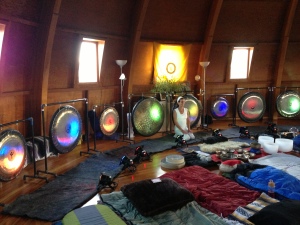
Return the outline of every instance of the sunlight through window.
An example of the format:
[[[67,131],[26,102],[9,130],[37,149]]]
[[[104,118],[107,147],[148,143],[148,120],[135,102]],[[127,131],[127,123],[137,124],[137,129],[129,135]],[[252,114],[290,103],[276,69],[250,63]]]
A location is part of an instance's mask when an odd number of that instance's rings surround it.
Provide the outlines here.
[[[253,53],[253,47],[234,47],[232,54],[232,57],[230,71],[230,79],[247,79],[249,75],[251,62]]]
[[[1,24],[0,22],[0,60],[1,58],[1,54],[2,50],[3,40],[4,36],[5,24]]]
[[[102,60],[104,48],[104,41],[100,40],[88,39],[84,38],[81,44],[79,60],[79,68],[78,75],[79,83],[94,83],[99,82],[100,78],[100,75]]]

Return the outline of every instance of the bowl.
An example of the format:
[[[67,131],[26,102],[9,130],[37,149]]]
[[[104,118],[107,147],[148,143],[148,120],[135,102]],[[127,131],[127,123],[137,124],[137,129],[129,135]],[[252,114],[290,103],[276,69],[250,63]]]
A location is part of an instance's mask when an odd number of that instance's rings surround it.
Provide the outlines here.
[[[276,140],[275,138],[275,143],[278,144],[279,148],[278,146],[278,151],[283,152],[289,152],[293,150],[293,141],[292,139],[278,138]]]
[[[263,144],[263,148],[264,152],[268,153],[269,154],[274,154],[278,152],[279,146],[277,143],[270,142],[266,142]]]
[[[274,138],[270,136],[259,136],[258,139],[258,143],[262,144],[261,145],[266,142],[273,142],[274,144]]]

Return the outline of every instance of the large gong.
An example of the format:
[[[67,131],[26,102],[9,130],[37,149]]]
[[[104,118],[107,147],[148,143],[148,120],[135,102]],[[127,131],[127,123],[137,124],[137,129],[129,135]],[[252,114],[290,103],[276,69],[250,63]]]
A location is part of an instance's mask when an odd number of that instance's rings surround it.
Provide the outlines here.
[[[201,102],[196,98],[192,95],[185,95],[182,97],[186,100],[185,101],[184,107],[188,109],[190,113],[190,124],[191,128],[195,127],[198,123],[202,113],[203,109]],[[174,109],[178,107],[178,105],[176,102],[173,106],[172,113]],[[172,122],[173,120],[173,115],[172,117]]]
[[[255,122],[262,118],[265,112],[266,106],[265,100],[263,96],[260,93],[256,92],[249,92],[245,94],[244,94],[239,101],[238,106],[238,112],[239,116],[243,121],[248,122]]]
[[[26,158],[26,143],[24,138],[21,133],[20,133],[16,130],[10,130],[10,129],[4,131],[0,133],[0,180],[4,181],[8,181],[13,179],[20,173],[23,168],[25,164]]]
[[[226,98],[222,97],[218,97],[215,101],[212,102],[211,109],[211,113],[214,118],[219,119],[217,118],[222,118],[226,116],[228,112],[229,108],[229,104]]]
[[[78,111],[74,107],[70,106],[63,106],[58,109],[54,114],[51,121],[50,126],[50,140],[53,145],[59,153],[66,153],[72,151],[77,145],[81,137],[81,132],[82,124],[81,117]]]
[[[109,136],[114,134],[116,131],[118,127],[119,123],[119,117],[118,113],[115,108],[111,107],[107,107],[109,108],[104,109],[100,117],[100,128],[103,133],[104,134]]]
[[[300,98],[298,93],[290,90],[283,93],[278,96],[276,102],[276,107],[279,114],[284,117],[294,117],[300,114]]]
[[[153,135],[158,132],[161,128],[163,124],[164,120],[164,111],[163,107],[158,100],[152,97],[141,99],[134,105],[132,115],[132,120],[133,126],[138,133],[143,136],[149,136]]]

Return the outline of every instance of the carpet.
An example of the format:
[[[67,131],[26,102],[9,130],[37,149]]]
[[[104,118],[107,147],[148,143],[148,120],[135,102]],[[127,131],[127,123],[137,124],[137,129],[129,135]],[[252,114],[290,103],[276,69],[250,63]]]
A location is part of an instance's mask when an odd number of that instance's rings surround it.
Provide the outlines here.
[[[98,193],[97,186],[101,172],[107,171],[106,174],[112,176],[112,178],[116,177],[121,171],[122,168],[119,164],[119,158],[104,154],[98,154],[90,157],[73,169],[57,177],[52,181],[32,193],[20,196],[12,203],[4,206],[2,213],[16,216],[20,216],[49,221],[56,221],[61,219],[70,211],[82,205]]]
[[[145,150],[149,153],[155,153],[170,149],[176,145],[175,139],[171,133],[160,138],[154,139],[148,139],[138,143],[110,150],[91,156],[74,168],[64,174],[57,177],[52,181],[32,193],[21,196],[11,203],[4,206],[2,213],[16,216],[20,216],[49,221],[57,221],[62,219],[67,213],[76,208],[80,207],[98,193],[97,187],[100,175],[102,172],[114,178],[122,171],[122,165],[119,165],[122,156],[126,155],[131,158],[134,158],[135,147],[143,145]],[[195,139],[188,141],[189,144],[202,142],[204,137],[211,135],[206,132],[195,132]]]

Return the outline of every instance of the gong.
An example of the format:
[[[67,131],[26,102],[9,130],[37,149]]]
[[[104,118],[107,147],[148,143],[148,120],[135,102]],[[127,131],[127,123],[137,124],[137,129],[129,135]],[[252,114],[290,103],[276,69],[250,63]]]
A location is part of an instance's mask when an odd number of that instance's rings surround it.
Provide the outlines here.
[[[141,99],[134,105],[132,113],[132,120],[133,126],[138,133],[143,136],[149,136],[153,135],[158,132],[161,128],[163,124],[164,120],[164,111],[163,107],[157,99],[152,97],[148,97],[150,98],[145,98]]]
[[[109,108],[104,109],[100,117],[100,128],[103,133],[104,134],[109,136],[115,133],[118,127],[119,123],[119,117],[118,113],[115,108],[111,107],[107,107]]]
[[[25,164],[26,158],[26,143],[24,138],[21,133],[16,130],[10,130],[10,129],[4,131],[0,133],[0,180],[4,181],[8,181],[13,179],[20,173],[23,168]]]
[[[52,145],[56,148],[59,153],[66,153],[72,151],[77,145],[81,137],[81,130],[82,126],[81,117],[78,111],[74,107],[70,106],[61,107],[53,114],[50,125],[50,140]]]
[[[222,97],[218,97],[215,101],[212,102],[211,109],[211,115],[216,119],[225,117],[227,115],[229,108],[229,104],[226,98]]]
[[[294,91],[289,90],[281,94],[277,97],[276,103],[276,107],[278,112],[281,116],[290,118],[299,115],[300,111],[300,97],[298,93]]]
[[[245,94],[244,94],[239,101],[238,106],[238,112],[239,116],[243,121],[248,122],[255,122],[262,118],[265,112],[266,106],[265,100],[263,96],[260,93],[256,92],[249,92]]]
[[[201,102],[195,97],[192,95],[186,95],[182,97],[184,97],[185,101],[184,107],[188,109],[190,114],[190,127],[192,128],[196,126],[199,121],[200,117],[201,117],[201,113],[203,109]]]

